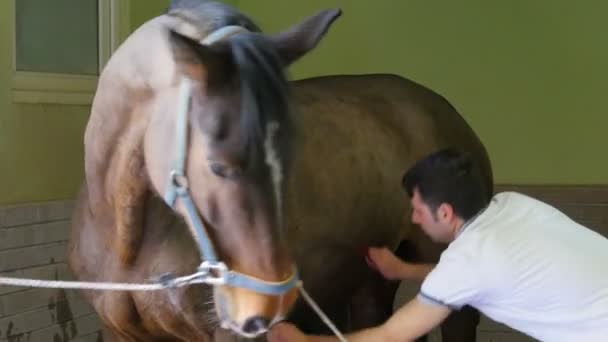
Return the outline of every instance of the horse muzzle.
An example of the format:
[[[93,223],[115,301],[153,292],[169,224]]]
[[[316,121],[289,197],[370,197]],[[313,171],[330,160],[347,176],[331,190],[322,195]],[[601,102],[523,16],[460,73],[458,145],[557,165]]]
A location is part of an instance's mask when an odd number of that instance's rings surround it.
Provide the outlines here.
[[[275,285],[274,289],[281,289],[281,291],[271,291],[271,287],[265,289],[268,291],[259,291],[247,286],[236,286],[228,285],[215,287],[214,296],[216,309],[222,328],[231,330],[241,336],[249,338],[253,338],[267,332],[270,327],[278,321],[283,320],[295,302],[298,296],[297,286],[299,282],[294,280],[292,286],[280,286],[279,284],[287,283],[291,282],[291,278],[298,277],[294,274],[288,281],[277,283],[267,282]]]

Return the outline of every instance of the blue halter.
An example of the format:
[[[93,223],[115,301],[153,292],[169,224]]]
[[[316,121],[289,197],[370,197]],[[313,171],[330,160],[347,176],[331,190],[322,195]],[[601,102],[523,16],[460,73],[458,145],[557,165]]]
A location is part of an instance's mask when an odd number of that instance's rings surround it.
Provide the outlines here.
[[[189,191],[188,181],[185,172],[188,126],[188,112],[191,88],[191,80],[183,78],[180,85],[177,120],[176,125],[176,155],[173,168],[170,173],[169,183],[163,199],[170,207],[175,208],[176,200],[180,199],[187,213],[192,231],[203,261],[199,268],[199,272],[203,277],[202,282],[213,285],[224,285],[243,288],[269,295],[281,295],[297,286],[299,279],[296,271],[286,280],[278,282],[270,282],[230,270],[218,257],[208,236],[203,223],[199,216]]]

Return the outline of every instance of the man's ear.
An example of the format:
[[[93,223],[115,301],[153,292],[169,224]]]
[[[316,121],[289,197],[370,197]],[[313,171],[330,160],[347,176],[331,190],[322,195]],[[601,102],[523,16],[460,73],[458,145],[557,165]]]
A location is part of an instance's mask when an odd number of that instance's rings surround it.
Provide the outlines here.
[[[442,203],[438,208],[436,212],[437,212],[437,219],[442,223],[448,223],[455,219],[455,213],[452,206],[450,204],[446,203]]]

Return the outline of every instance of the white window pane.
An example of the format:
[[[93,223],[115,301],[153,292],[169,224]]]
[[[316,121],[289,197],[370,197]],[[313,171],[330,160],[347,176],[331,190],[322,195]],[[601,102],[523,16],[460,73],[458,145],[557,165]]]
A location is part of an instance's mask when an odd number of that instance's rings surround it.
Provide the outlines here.
[[[99,67],[98,54],[98,0],[16,0],[16,66],[18,71],[61,73],[97,75]]]

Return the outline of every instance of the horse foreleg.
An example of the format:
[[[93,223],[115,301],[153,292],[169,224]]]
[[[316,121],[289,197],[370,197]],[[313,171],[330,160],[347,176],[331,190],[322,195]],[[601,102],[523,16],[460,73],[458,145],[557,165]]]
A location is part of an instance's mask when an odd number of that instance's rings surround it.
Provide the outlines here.
[[[301,330],[307,334],[319,334],[323,335],[332,334],[331,330],[327,326],[310,306],[301,297],[296,303],[294,308],[287,318],[288,321],[294,324]],[[349,331],[348,326],[348,302],[338,301],[320,301],[316,300],[316,302],[324,313],[332,322],[336,327],[342,331]],[[312,290],[309,294],[314,298],[318,298]]]
[[[144,205],[148,187],[141,137],[143,130],[137,125],[127,136],[126,140],[117,154],[117,158],[112,165],[113,178],[116,182],[113,186],[113,204],[116,223],[116,240],[117,250],[121,261],[125,264],[131,264],[138,254],[143,234]]]
[[[96,303],[96,309],[106,328],[104,336],[110,338],[110,341],[123,342],[151,342],[156,340],[154,336],[150,335],[142,325],[142,319],[136,309],[132,298],[128,292],[114,292],[112,293],[104,293],[102,298]]]
[[[102,329],[101,334],[101,341],[104,342],[117,342],[118,340],[114,334],[110,331],[110,329],[104,326]],[[98,339],[99,341],[99,337],[98,335]]]
[[[454,312],[445,320],[441,326],[442,338],[443,342],[458,342],[456,341],[472,342],[476,342],[476,334],[477,326],[480,321],[480,315],[477,310],[469,306],[465,306],[459,311]]]
[[[393,312],[393,307],[394,297],[398,287],[399,283],[395,281],[389,281],[385,279],[378,273],[370,270],[366,280],[354,295],[349,309],[350,325],[351,330],[355,331],[382,324],[389,319]]]

